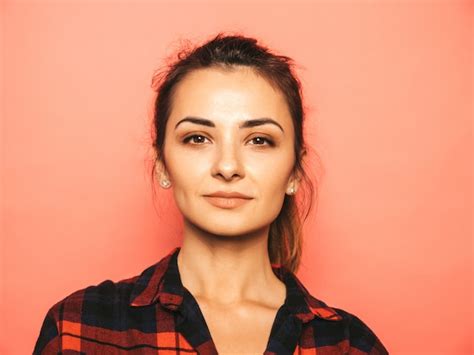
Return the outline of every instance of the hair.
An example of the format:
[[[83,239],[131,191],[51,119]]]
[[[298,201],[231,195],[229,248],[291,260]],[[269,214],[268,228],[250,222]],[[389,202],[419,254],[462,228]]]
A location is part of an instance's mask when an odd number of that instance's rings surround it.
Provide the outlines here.
[[[302,253],[302,218],[306,219],[312,207],[313,197],[315,190],[311,181],[303,165],[303,158],[307,151],[303,135],[304,109],[303,105],[301,84],[293,69],[294,63],[293,58],[276,54],[253,38],[243,36],[239,34],[229,35],[220,32],[213,38],[201,45],[182,48],[177,52],[177,58],[171,60],[163,69],[154,71],[152,82],[152,87],[157,94],[154,103],[152,134],[153,149],[155,154],[153,167],[151,173],[154,182],[158,160],[166,170],[164,151],[166,125],[172,109],[173,97],[176,88],[186,75],[195,70],[207,68],[218,68],[226,70],[232,70],[243,66],[252,68],[256,74],[266,79],[268,83],[281,92],[286,100],[293,123],[295,140],[294,144],[295,160],[292,171],[300,182],[299,192],[303,194],[302,199],[305,203],[300,206],[296,200],[296,195],[285,195],[284,201],[280,213],[270,226],[268,244],[268,250],[271,264],[282,266],[294,273],[299,269]]]

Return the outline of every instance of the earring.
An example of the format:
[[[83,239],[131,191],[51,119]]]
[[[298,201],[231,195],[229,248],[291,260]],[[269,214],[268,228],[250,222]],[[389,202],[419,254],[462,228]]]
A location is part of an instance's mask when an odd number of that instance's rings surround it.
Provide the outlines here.
[[[293,195],[295,193],[295,189],[296,188],[292,187],[289,189],[289,195]]]
[[[165,179],[166,180],[162,180],[161,179],[160,184],[163,188],[168,188],[170,185],[171,184],[170,181]]]

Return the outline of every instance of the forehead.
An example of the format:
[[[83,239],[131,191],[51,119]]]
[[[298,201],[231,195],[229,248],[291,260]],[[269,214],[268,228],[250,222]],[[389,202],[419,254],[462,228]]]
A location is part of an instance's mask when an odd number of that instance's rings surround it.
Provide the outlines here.
[[[176,88],[173,99],[172,111],[170,121],[188,115],[194,115],[206,117],[217,121],[222,120],[229,121],[247,119],[258,117],[271,117],[284,125],[292,124],[284,121],[291,120],[286,100],[281,92],[273,86],[264,78],[256,73],[252,68],[241,66],[230,70],[221,68],[208,68],[195,70],[185,76]]]

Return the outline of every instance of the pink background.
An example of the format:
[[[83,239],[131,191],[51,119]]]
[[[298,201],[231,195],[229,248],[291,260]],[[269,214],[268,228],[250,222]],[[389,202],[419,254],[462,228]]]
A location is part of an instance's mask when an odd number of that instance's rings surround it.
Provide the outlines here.
[[[160,191],[154,207],[149,179],[151,74],[184,38],[201,41],[220,30],[241,31],[296,59],[309,108],[307,141],[321,155],[324,171],[318,215],[313,213],[305,227],[304,262],[298,274],[312,293],[329,304],[356,314],[372,328],[392,354],[472,354],[472,207],[473,157],[472,128],[473,6],[466,1],[427,2],[383,1],[283,3],[242,1],[232,4],[176,1],[173,5],[160,2],[65,1],[61,2],[8,0],[1,3],[1,149],[1,307],[0,354],[30,354],[49,306],[76,290],[109,279],[116,281],[138,274],[181,243],[178,214],[169,193]]]

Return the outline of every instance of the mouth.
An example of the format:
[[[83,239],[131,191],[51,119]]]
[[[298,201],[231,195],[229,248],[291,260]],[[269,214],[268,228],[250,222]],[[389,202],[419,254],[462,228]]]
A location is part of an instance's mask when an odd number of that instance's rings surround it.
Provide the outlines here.
[[[231,198],[225,197],[207,196],[203,197],[212,205],[219,208],[227,209],[231,209],[239,207],[249,202],[251,199],[246,198],[242,198],[232,197]]]

